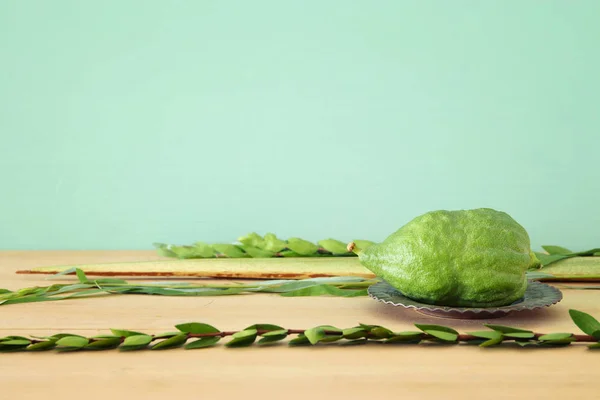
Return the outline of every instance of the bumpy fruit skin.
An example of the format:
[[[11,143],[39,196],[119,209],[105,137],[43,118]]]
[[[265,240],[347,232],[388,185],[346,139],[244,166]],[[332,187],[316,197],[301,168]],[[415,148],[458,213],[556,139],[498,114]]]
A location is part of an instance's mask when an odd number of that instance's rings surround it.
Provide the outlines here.
[[[479,209],[451,211],[442,210],[429,212],[412,220],[382,242],[369,247],[359,254],[359,260],[367,268],[408,297],[429,304],[465,307],[496,307],[510,304],[523,297],[527,286],[526,269],[540,264],[530,248],[530,239],[525,229],[506,213],[487,208]]]

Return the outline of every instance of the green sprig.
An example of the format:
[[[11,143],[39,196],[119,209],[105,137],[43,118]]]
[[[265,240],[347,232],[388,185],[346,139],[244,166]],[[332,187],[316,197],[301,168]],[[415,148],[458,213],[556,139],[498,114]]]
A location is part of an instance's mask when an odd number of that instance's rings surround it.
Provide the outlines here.
[[[283,257],[355,257],[356,253],[348,250],[347,243],[331,238],[320,240],[316,244],[300,238],[293,237],[286,240],[282,240],[272,233],[268,233],[263,236],[253,232],[238,238],[237,243],[229,244],[210,244],[199,241],[189,245],[178,245],[159,243],[153,244],[160,256],[183,259],[212,258],[224,257],[229,258],[260,258]],[[354,240],[355,247],[361,251],[375,243],[367,240]]]
[[[124,280],[108,278],[104,279],[89,279],[81,269],[73,268],[59,273],[53,276],[61,276],[75,272],[79,282],[70,284],[55,284],[48,286],[40,286],[25,288],[14,291],[0,288],[0,305],[4,305],[95,297],[109,295],[127,295],[125,294],[176,296],[221,296],[260,293],[271,293],[287,297],[310,296],[320,296],[327,295],[341,297],[348,297],[367,296],[367,287],[379,281],[378,279],[368,279],[357,277],[325,277],[295,280],[277,280],[261,281],[250,284],[231,283],[225,284],[197,284],[185,283],[163,284],[159,283],[149,284],[131,284]]]
[[[569,258],[578,257],[595,257],[600,256],[600,248],[595,248],[578,252],[573,252],[573,251],[561,246],[551,245],[543,245],[542,247],[547,253],[535,252],[535,254],[540,261],[543,267],[547,266],[556,262],[562,260]]]
[[[194,349],[213,347],[225,337],[231,338],[224,345],[229,348],[249,347],[256,344],[260,347],[284,340],[291,336],[296,336],[287,342],[289,346],[312,346],[340,342],[347,344],[363,344],[374,342],[385,344],[417,344],[427,342],[435,342],[449,344],[476,344],[482,347],[496,346],[507,343],[515,343],[521,346],[556,347],[568,346],[573,343],[591,343],[588,347],[593,349],[600,348],[600,322],[590,315],[577,310],[569,310],[569,314],[574,323],[584,331],[585,335],[561,332],[543,334],[524,329],[499,325],[486,324],[487,330],[470,332],[462,334],[450,327],[439,325],[414,324],[420,330],[397,332],[379,325],[360,324],[343,330],[329,325],[321,325],[307,329],[287,329],[277,325],[261,323],[250,326],[238,331],[222,331],[211,325],[197,322],[184,323],[176,326],[177,331],[153,335],[141,332],[119,329],[111,329],[112,335],[98,335],[90,337],[67,333],[60,333],[46,337],[5,336],[0,338],[0,351],[5,352],[57,350],[61,352],[69,351],[118,349],[122,351],[155,350],[164,350],[177,348]]]

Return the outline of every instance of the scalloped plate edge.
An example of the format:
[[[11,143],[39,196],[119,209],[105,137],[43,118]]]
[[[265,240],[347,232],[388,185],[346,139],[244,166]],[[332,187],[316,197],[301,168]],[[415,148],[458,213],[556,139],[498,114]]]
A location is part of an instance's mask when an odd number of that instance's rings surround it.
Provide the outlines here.
[[[422,312],[425,314],[438,316],[456,314],[466,314],[465,317],[469,314],[484,314],[488,315],[507,314],[513,312],[533,310],[549,307],[558,303],[563,299],[563,294],[559,289],[544,283],[532,281],[528,284],[534,287],[536,286],[553,292],[553,296],[547,296],[548,300],[545,304],[535,304],[528,306],[526,304],[516,304],[502,307],[482,308],[451,307],[443,306],[436,306],[418,302],[407,298],[386,282],[383,281],[369,287],[368,292],[369,297],[385,304],[411,309]],[[399,294],[397,295],[403,297],[411,302],[416,304],[406,304],[383,299],[374,294],[371,288],[378,286],[385,286]]]

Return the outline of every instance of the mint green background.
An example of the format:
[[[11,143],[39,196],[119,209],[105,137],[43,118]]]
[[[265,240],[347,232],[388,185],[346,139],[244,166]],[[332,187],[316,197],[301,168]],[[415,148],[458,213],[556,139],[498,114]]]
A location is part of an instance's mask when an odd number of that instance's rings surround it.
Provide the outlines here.
[[[559,244],[579,249],[600,245],[600,1],[265,1],[41,1],[3,0],[0,4],[0,249],[104,249],[151,248],[152,242],[189,243],[194,241],[229,242],[250,231],[317,240],[327,237],[381,240],[415,216],[433,209],[491,207],[508,212],[529,230],[533,245]]]

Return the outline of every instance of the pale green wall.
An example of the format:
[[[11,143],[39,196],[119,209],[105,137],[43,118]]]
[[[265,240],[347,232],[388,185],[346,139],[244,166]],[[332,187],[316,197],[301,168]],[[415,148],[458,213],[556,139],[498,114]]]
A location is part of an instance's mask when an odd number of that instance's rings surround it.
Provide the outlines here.
[[[122,1],[43,1],[3,0],[0,4],[0,249],[37,249],[150,248],[152,242],[232,241],[249,230],[316,240],[330,236],[345,240],[357,237],[380,240],[418,214],[434,209],[491,207],[507,211],[528,229],[534,246],[553,243],[581,249],[600,245],[600,1],[372,1]]]

